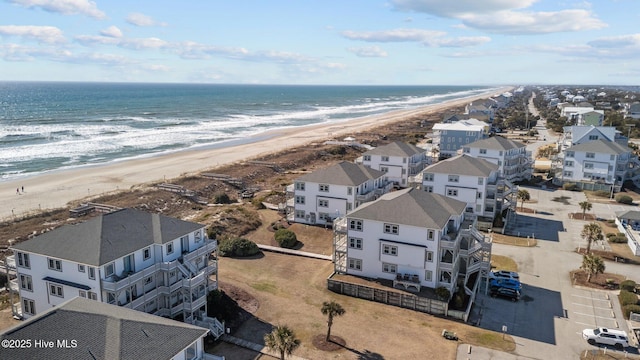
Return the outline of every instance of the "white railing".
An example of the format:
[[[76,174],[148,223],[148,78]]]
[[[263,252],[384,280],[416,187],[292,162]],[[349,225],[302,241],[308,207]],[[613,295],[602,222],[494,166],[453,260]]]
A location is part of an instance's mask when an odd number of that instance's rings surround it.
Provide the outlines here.
[[[204,255],[208,255],[217,249],[217,240],[205,240],[205,245],[202,246],[184,255],[183,258],[185,261],[192,262],[197,258]]]

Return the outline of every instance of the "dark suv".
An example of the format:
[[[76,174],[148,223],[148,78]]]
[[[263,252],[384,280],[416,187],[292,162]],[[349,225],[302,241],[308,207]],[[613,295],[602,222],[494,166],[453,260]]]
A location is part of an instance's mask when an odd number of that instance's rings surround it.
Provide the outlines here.
[[[499,288],[495,288],[491,289],[490,295],[493,297],[500,297],[507,298],[514,302],[518,301],[520,297],[520,292],[517,290],[511,288],[501,287],[497,287]]]

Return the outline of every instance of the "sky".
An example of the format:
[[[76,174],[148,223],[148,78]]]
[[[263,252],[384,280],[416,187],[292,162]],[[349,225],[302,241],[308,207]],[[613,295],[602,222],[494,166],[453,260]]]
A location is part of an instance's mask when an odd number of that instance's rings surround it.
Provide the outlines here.
[[[0,0],[0,81],[83,81],[258,84],[371,85],[493,85],[546,84],[640,85],[640,0],[551,1],[541,0],[186,0],[177,1],[157,0]]]

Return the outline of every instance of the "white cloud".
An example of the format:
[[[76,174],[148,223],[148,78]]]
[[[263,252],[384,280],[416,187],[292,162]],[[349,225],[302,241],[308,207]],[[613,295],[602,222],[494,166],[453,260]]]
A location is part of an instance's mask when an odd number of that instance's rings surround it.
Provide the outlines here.
[[[554,12],[525,12],[503,11],[488,15],[467,15],[461,17],[463,24],[469,27],[494,33],[511,34],[540,34],[562,32],[567,32],[600,29],[608,26],[600,20],[592,16],[590,12],[586,10],[575,9],[577,10],[565,10]]]
[[[169,66],[157,64],[145,64],[141,65],[142,70],[143,69],[154,72],[167,72],[171,70],[171,68]]]
[[[137,26],[141,27],[162,26],[166,26],[167,24],[162,22],[158,22],[151,17],[140,13],[132,13],[127,16],[126,21],[131,24]]]
[[[462,15],[490,13],[506,10],[527,8],[537,1],[537,0],[440,0],[391,0],[395,7],[401,10],[410,11],[422,12],[444,17],[449,17],[456,18]]]
[[[640,48],[640,33],[636,34],[632,34],[616,36],[599,38],[595,40],[589,41],[587,44],[597,48],[612,48],[629,47],[633,47]]]
[[[431,41],[426,41],[425,44],[426,46],[437,47],[467,47],[479,45],[489,42],[491,38],[484,36],[479,36],[475,37],[458,37],[454,38],[434,39]]]
[[[416,29],[395,29],[386,31],[366,32],[345,31],[341,34],[347,38],[353,40],[358,40],[370,42],[417,42],[429,47],[462,47],[479,45],[490,41],[490,38],[482,36],[476,37],[457,37],[451,38],[445,37],[447,32]]]
[[[58,28],[51,26],[28,26],[6,25],[4,26],[0,26],[0,35],[5,36],[14,36],[37,41],[41,43],[63,43],[66,41],[61,30]]]
[[[110,26],[110,27],[101,31],[100,34],[104,36],[115,38],[121,38],[123,35],[122,31],[117,27],[115,26]]]
[[[170,43],[164,40],[157,38],[153,37],[151,38],[137,38],[123,39],[119,42],[119,46],[125,48],[137,50],[148,49],[161,49],[170,47]]]
[[[118,45],[121,40],[117,38],[107,36],[85,35],[81,35],[74,37],[74,40],[85,46],[104,45]]]
[[[356,56],[361,57],[386,57],[388,56],[387,52],[380,48],[376,46],[373,46],[369,47],[355,47],[347,48],[348,51],[354,53]]]
[[[98,19],[102,19],[106,17],[105,13],[98,9],[95,2],[86,0],[9,0],[10,2],[30,8],[40,8],[46,11],[68,15],[74,15],[79,14],[84,15]]]

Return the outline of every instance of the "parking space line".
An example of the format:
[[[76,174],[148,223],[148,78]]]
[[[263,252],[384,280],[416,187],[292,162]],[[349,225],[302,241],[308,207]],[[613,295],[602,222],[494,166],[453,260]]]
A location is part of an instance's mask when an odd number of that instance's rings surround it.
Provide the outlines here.
[[[591,328],[596,328],[596,325],[585,323],[580,322],[576,322],[574,323],[579,324],[587,326]]]
[[[613,320],[615,319],[610,316],[601,316],[589,314],[582,313],[576,312],[573,313],[575,314],[582,315],[596,318],[607,319]]]

